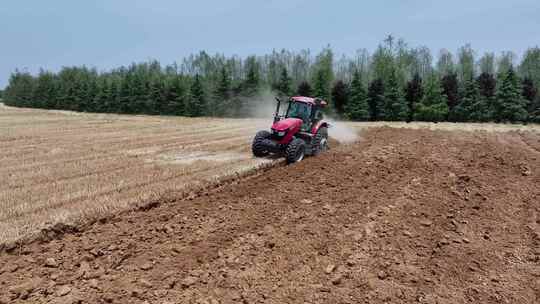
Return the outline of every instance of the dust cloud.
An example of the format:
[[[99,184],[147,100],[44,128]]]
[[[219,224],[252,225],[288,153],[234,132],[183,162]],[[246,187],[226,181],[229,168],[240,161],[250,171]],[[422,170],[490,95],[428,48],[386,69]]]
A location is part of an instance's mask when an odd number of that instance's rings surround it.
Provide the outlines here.
[[[360,138],[358,132],[346,125],[346,123],[326,117],[325,118],[330,125],[329,131],[329,137],[333,138],[342,144],[347,144],[357,142]]]
[[[254,118],[262,118],[266,119],[270,122],[272,121],[276,108],[277,102],[274,97],[278,96],[269,90],[265,90],[256,96],[249,98],[248,102],[244,103],[244,108],[242,112],[245,112],[247,117]],[[282,102],[282,110],[284,105]]]

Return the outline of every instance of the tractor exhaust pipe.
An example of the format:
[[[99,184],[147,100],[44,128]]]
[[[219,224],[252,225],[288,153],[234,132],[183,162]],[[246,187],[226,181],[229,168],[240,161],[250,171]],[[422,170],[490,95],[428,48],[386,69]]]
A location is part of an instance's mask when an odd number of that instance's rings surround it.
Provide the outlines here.
[[[279,117],[279,112],[281,101],[278,97],[275,97],[276,101],[277,101],[277,105],[276,110],[274,117],[274,123],[280,120]]]

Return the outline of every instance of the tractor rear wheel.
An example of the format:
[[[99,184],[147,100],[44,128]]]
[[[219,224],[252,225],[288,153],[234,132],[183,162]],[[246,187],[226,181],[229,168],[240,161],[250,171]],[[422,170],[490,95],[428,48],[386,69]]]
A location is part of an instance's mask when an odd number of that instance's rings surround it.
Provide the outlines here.
[[[305,141],[299,138],[294,138],[288,145],[285,152],[286,160],[288,164],[290,164],[302,161],[305,155],[305,150],[306,146]]]
[[[311,153],[315,156],[319,154],[328,150],[328,131],[327,127],[321,127],[319,129],[314,137],[313,142],[313,153]]]
[[[252,145],[252,151],[255,157],[263,157],[268,155],[269,151],[265,148],[264,144],[264,140],[268,139],[271,137],[271,133],[265,130],[257,132],[257,133],[253,140]]]

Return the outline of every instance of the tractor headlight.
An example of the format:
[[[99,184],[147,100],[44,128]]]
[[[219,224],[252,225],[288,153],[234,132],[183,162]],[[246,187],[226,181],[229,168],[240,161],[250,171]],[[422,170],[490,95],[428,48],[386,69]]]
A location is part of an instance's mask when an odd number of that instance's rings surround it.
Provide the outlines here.
[[[286,132],[287,131],[279,131],[278,133],[277,131],[277,135],[281,137],[285,136]]]

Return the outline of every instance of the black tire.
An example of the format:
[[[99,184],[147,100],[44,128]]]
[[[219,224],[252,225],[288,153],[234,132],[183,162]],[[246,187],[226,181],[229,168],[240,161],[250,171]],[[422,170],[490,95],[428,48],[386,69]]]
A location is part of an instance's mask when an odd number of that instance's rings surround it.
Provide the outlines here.
[[[266,156],[270,153],[269,152],[265,147],[263,142],[265,139],[269,139],[271,137],[271,133],[267,131],[259,131],[255,136],[252,143],[252,151],[254,156],[257,157],[262,157]]]
[[[294,138],[288,145],[285,152],[286,160],[287,164],[290,164],[302,161],[305,156],[305,150],[306,146],[305,141],[299,138]]]
[[[315,156],[319,154],[328,150],[328,131],[327,127],[321,127],[319,129],[314,137],[313,142],[313,153],[311,153]]]

